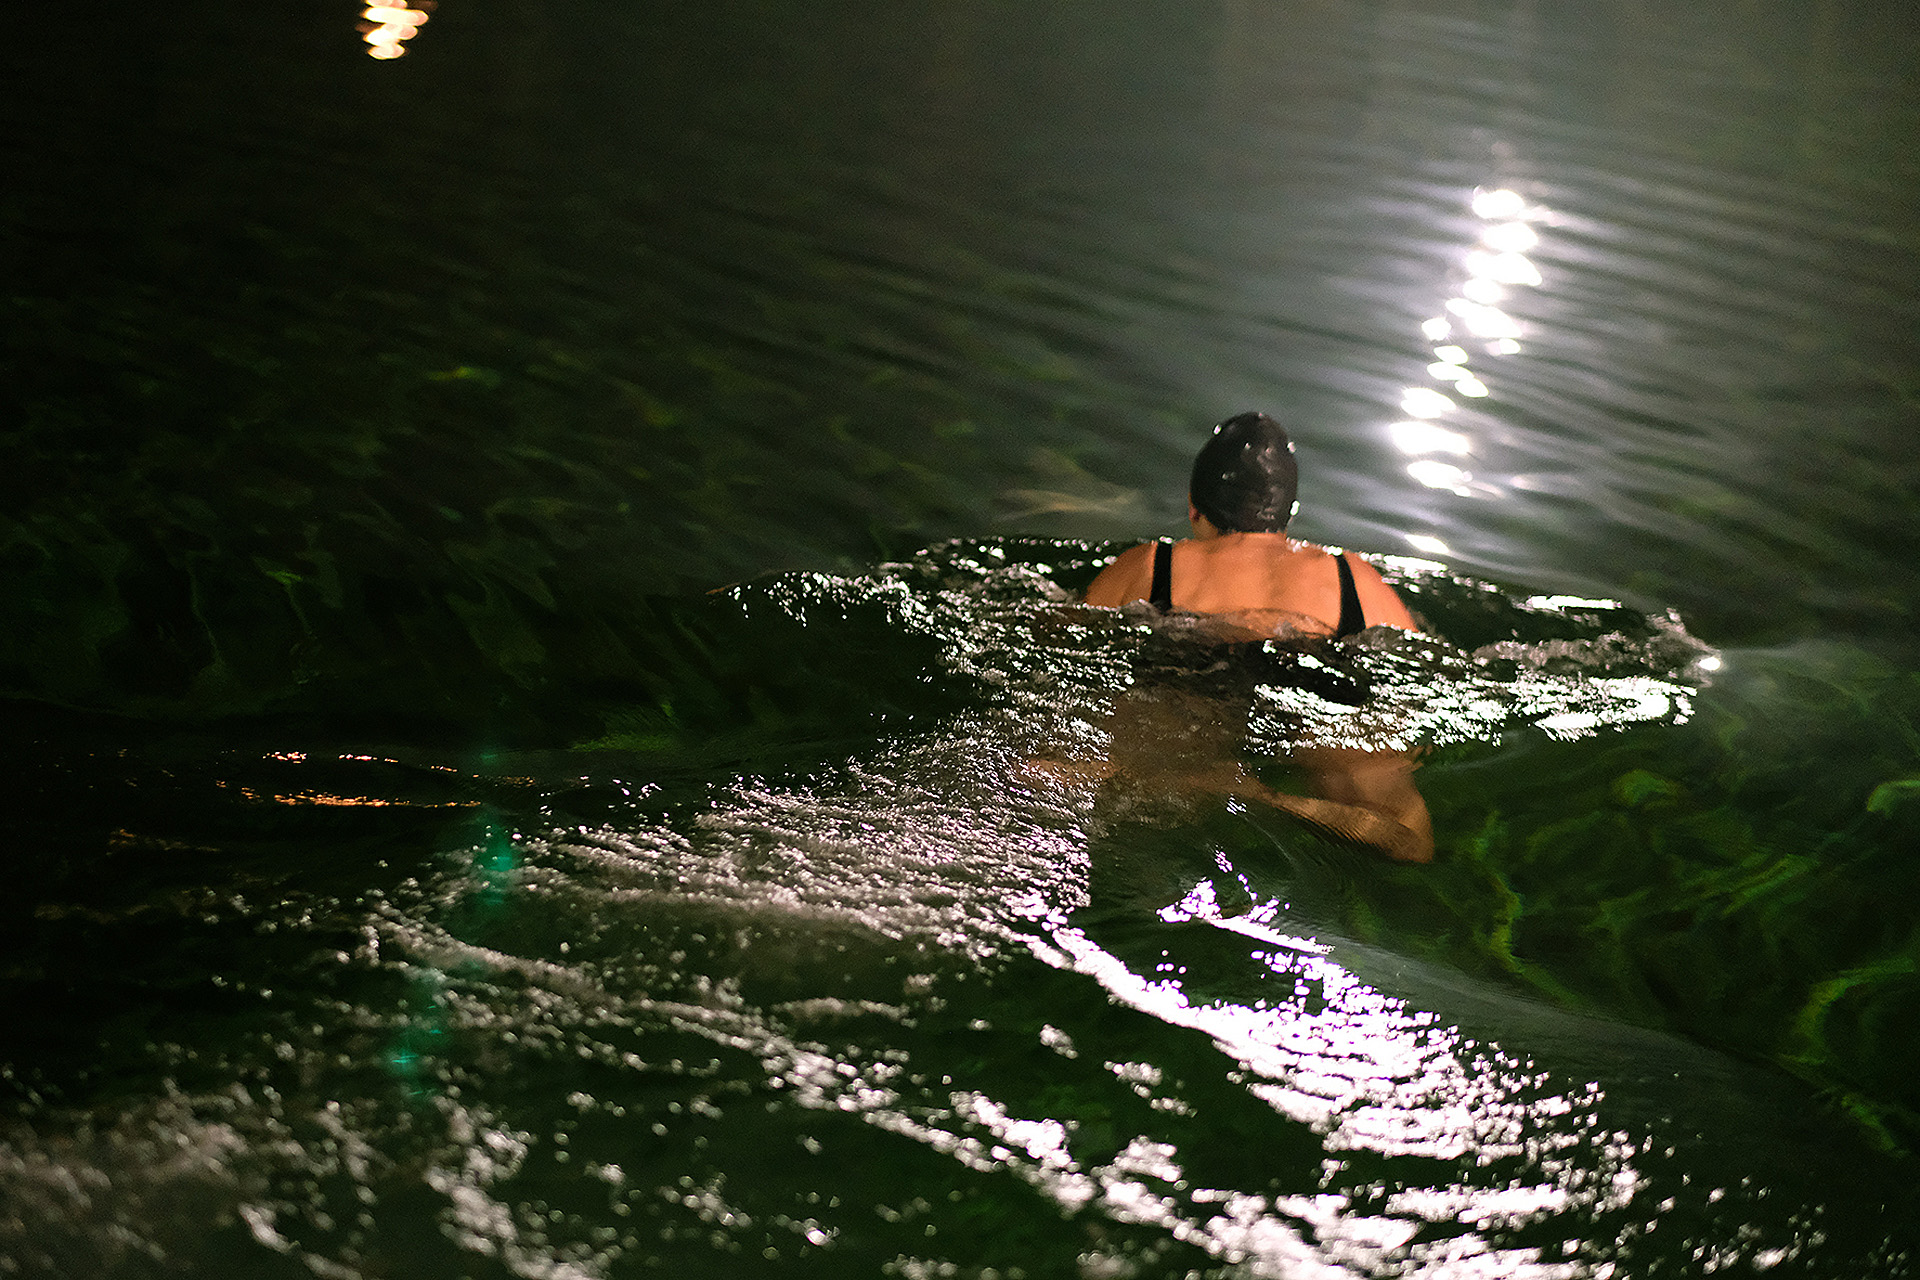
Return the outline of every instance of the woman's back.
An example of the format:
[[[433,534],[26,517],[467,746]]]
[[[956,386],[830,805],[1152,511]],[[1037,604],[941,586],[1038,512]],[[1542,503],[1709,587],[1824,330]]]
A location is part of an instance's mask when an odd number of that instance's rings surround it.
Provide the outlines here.
[[[1271,532],[1219,533],[1203,527],[1200,536],[1173,543],[1171,558],[1171,604],[1177,610],[1218,616],[1251,633],[1272,636],[1290,631],[1335,632],[1342,617],[1341,578],[1335,556],[1324,548]],[[1155,544],[1145,544],[1120,555],[1087,589],[1087,603],[1112,607],[1152,598]],[[1347,559],[1365,624],[1417,629],[1417,624],[1398,596],[1371,566],[1351,555]]]

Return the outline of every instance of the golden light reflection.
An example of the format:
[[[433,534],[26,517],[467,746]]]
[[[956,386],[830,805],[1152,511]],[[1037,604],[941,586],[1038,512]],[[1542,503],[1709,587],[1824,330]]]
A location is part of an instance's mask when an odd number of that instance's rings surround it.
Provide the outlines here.
[[[360,795],[344,795],[315,791],[292,793],[273,793],[242,786],[235,788],[246,801],[296,806],[358,807],[391,807],[415,809],[455,809],[478,807],[479,801],[463,800],[431,802]],[[225,788],[229,785],[223,781],[215,785]]]
[[[407,52],[404,42],[411,39],[428,20],[434,5],[433,0],[419,0],[417,7],[385,3],[376,0],[364,9],[359,27],[371,57],[383,60],[399,58]]]

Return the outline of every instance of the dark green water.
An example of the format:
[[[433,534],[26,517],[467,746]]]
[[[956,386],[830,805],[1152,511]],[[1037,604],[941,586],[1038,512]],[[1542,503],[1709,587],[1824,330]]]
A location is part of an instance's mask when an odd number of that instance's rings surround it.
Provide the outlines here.
[[[1747,3],[1723,11],[1479,3],[780,6],[444,1],[394,61],[368,58],[350,4],[200,14],[123,4],[19,27],[1,54],[0,639],[7,889],[0,912],[0,1275],[1131,1277],[1909,1275],[1920,1269],[1920,677],[1915,676],[1920,400],[1920,29],[1897,5]],[[1366,638],[1332,660],[1373,685],[1361,711],[1292,689],[1256,709],[1257,749],[1331,732],[1420,746],[1440,851],[1433,867],[1392,867],[1265,813],[1037,785],[1030,757],[1098,749],[1146,624],[1071,603],[1105,554],[1181,524],[1183,469],[1210,421],[1258,406],[1297,428],[1305,534],[1376,556],[1430,625],[1431,639]]]

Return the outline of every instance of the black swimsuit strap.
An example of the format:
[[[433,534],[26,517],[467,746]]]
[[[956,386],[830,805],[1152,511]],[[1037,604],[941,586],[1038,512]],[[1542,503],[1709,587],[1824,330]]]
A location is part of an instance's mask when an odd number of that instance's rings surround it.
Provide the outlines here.
[[[1354,635],[1365,629],[1366,624],[1351,567],[1344,552],[1335,558],[1340,584],[1340,617],[1335,632],[1336,639]],[[1148,601],[1160,612],[1170,612],[1173,608],[1171,594],[1172,541],[1163,537],[1155,545],[1152,581]]]
[[[1162,538],[1156,543],[1152,581],[1149,603],[1163,613],[1172,611],[1171,588],[1171,566],[1173,545],[1170,539]]]
[[[1344,552],[1343,553],[1335,557],[1340,581],[1341,603],[1340,619],[1335,632],[1336,639],[1357,634],[1366,628],[1363,610],[1359,600],[1351,567]]]

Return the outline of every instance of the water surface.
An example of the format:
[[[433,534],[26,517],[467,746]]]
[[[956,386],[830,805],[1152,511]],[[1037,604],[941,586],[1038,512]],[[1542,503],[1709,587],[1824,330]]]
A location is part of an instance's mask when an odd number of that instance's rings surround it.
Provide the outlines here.
[[[366,57],[352,10],[316,4],[199,19],[142,7],[37,28],[3,53],[8,456],[0,513],[9,873],[0,1270],[13,1274],[1109,1276],[1911,1274],[1915,1239],[1916,814],[1913,517],[1920,104],[1911,24],[1875,4],[1749,5],[1724,13],[1466,3],[1107,5],[1097,17],[993,4],[645,7],[447,0],[390,61]],[[1374,682],[1363,731],[1422,747],[1439,861],[1400,869],[1237,802],[1166,804],[1036,783],[1030,757],[1098,749],[1147,624],[1071,603],[1105,554],[1183,523],[1183,470],[1209,422],[1250,407],[1279,414],[1300,438],[1304,534],[1376,556],[1429,623],[1430,641],[1372,638],[1333,657]],[[1254,716],[1256,748],[1352,715],[1296,689]]]

